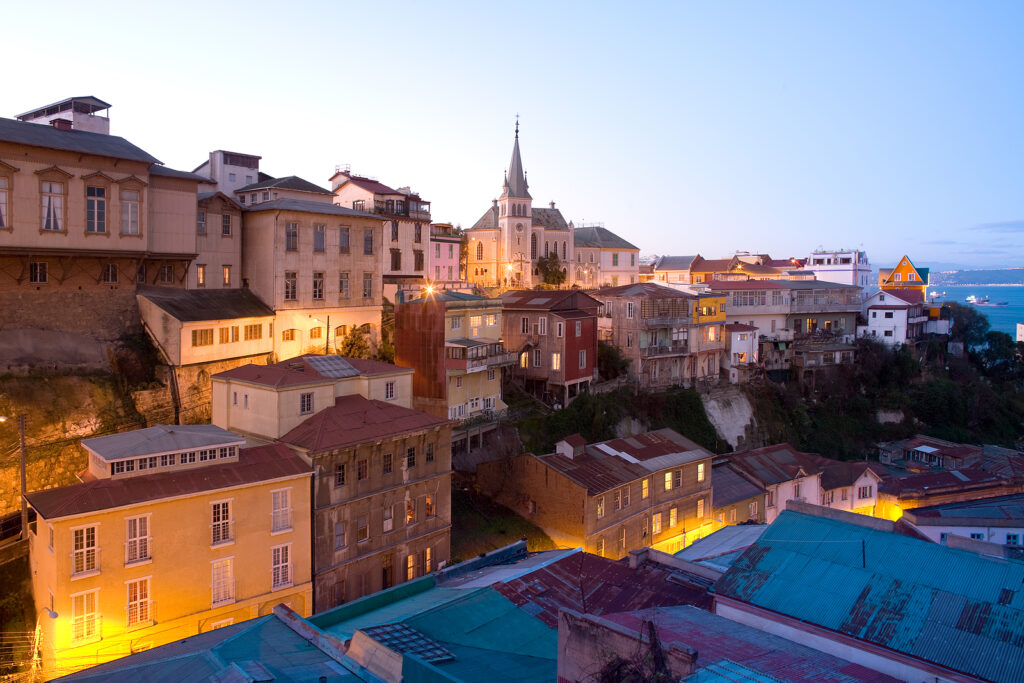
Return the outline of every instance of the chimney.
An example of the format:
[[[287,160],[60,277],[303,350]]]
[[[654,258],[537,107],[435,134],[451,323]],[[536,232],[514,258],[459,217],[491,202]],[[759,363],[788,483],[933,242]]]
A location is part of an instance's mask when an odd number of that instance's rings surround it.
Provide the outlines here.
[[[67,119],[60,118],[56,118],[51,120],[51,125],[55,128],[59,130],[65,131],[69,131],[73,130],[73,125],[71,120]]]
[[[555,205],[556,206],[554,201],[551,201],[549,204],[550,209],[555,209]]]
[[[498,200],[496,199],[492,199],[492,206],[495,210],[496,209],[498,204]]]

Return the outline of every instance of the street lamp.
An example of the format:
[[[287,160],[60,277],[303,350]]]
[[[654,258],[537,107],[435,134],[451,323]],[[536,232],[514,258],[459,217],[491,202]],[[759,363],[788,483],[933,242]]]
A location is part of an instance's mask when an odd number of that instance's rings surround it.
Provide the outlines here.
[[[26,496],[27,492],[26,477],[26,443],[25,436],[26,414],[22,413],[18,415],[18,424],[20,447],[20,472],[21,494],[21,535],[22,539],[26,539],[28,535],[28,521]],[[6,422],[8,418],[5,416],[0,416],[0,422]]]

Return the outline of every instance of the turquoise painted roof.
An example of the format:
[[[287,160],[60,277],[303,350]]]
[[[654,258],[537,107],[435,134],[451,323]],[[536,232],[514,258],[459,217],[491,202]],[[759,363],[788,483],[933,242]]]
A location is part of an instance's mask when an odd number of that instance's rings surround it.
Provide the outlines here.
[[[995,681],[1015,681],[1024,669],[1024,562],[988,557],[861,525],[787,510],[776,520],[713,587],[715,593],[830,629],[972,675]]]

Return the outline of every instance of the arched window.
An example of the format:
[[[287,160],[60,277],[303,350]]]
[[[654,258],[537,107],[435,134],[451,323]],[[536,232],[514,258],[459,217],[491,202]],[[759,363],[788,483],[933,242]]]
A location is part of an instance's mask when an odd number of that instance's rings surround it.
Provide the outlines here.
[[[478,261],[482,261],[484,257],[484,249],[482,241],[477,243],[476,258]]]
[[[544,253],[545,257],[549,256],[550,254],[549,248],[549,244],[546,240],[544,246]]]
[[[567,260],[567,242],[563,241],[562,246],[562,260]]]
[[[531,234],[531,259],[534,260],[537,258],[537,238],[536,234]]]

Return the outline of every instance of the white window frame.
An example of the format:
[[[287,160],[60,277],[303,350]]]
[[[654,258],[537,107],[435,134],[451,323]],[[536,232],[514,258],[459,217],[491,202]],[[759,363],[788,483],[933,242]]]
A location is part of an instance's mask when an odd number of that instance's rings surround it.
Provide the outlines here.
[[[211,547],[215,547],[227,545],[234,543],[233,523],[233,498],[223,500],[211,501],[210,508],[211,516],[210,531]],[[217,510],[219,505],[227,505],[227,514],[226,519],[217,518]]]
[[[153,623],[153,601],[151,597],[151,576],[146,576],[124,582],[126,591],[126,626],[130,628]],[[133,597],[133,586],[136,590]]]
[[[313,392],[305,392],[300,394],[300,414],[304,415],[313,413]]]
[[[579,352],[579,369],[585,369],[587,364],[586,349],[581,349]]]
[[[292,530],[291,486],[271,491],[272,504],[271,517],[271,534],[288,532]]]
[[[102,615],[99,611],[99,602],[98,595],[100,588],[90,590],[70,595],[71,605],[71,642],[76,645],[101,639],[102,623]],[[90,595],[92,599],[92,610],[88,611]],[[80,605],[82,612],[78,611]]]
[[[100,572],[100,548],[98,542],[98,534],[99,524],[90,524],[71,528],[72,547],[71,560],[71,579],[94,575]],[[82,534],[82,548],[76,548],[76,534],[80,530]],[[87,545],[88,529],[92,529],[92,545]]]
[[[395,381],[389,381],[385,383],[385,387],[384,396],[385,400],[395,400]]]
[[[271,580],[272,590],[279,590],[292,586],[293,582],[291,555],[291,543],[271,547]]]
[[[125,565],[152,561],[151,548],[151,513],[125,518]],[[146,534],[140,534],[139,530],[143,527]],[[133,521],[135,528],[135,535],[132,534]]]
[[[211,605],[214,607],[235,602],[235,584],[233,568],[233,564],[234,556],[211,560]],[[222,574],[218,577],[218,567],[226,567],[226,574]],[[221,585],[217,586],[220,579]]]

